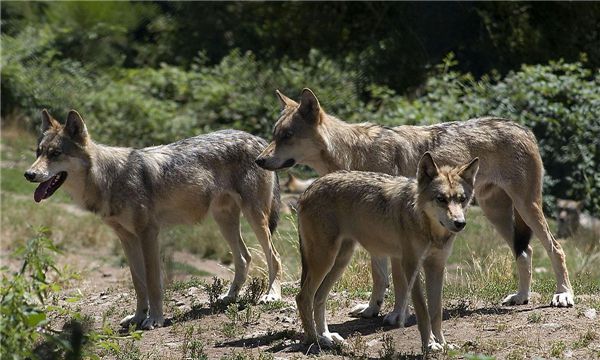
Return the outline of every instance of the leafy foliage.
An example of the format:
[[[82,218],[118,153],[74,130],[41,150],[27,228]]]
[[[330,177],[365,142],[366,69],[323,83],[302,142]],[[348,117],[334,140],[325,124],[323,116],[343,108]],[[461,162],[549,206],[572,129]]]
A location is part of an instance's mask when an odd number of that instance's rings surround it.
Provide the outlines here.
[[[59,251],[48,238],[48,229],[41,229],[38,236],[28,241],[26,245],[18,249],[15,253],[24,259],[20,270],[11,276],[8,267],[2,267],[3,274],[0,289],[1,305],[0,332],[2,340],[1,345],[2,353],[15,359],[37,357],[35,350],[37,344],[44,340],[52,344],[56,347],[55,351],[62,353],[72,353],[77,350],[70,343],[62,339],[51,329],[48,314],[48,299],[51,292],[57,292],[61,287],[52,280],[61,274],[56,267],[52,254]]]
[[[546,210],[552,210],[555,197],[585,199],[587,211],[600,215],[600,173],[596,170],[600,157],[600,72],[590,69],[588,59],[583,54],[580,61],[568,62],[560,60],[538,65],[525,65],[503,76],[494,71],[480,77],[458,70],[460,65],[452,52],[432,69],[423,85],[412,95],[401,95],[383,83],[374,82],[356,67],[357,55],[352,52],[342,59],[312,48],[305,57],[264,60],[256,52],[234,49],[215,61],[207,51],[197,53],[187,67],[164,63],[157,67],[122,67],[127,61],[106,60],[88,61],[68,54],[73,44],[89,44],[90,39],[68,40],[64,31],[57,31],[54,19],[46,26],[34,26],[23,20],[20,24],[29,24],[17,32],[2,33],[2,114],[25,114],[30,129],[39,127],[39,110],[46,107],[60,120],[70,108],[77,108],[83,115],[95,140],[109,144],[141,147],[169,142],[177,139],[223,128],[237,128],[268,138],[280,108],[273,93],[277,88],[294,99],[305,85],[315,90],[326,110],[349,122],[369,121],[385,125],[426,124],[490,115],[512,119],[532,129],[538,139],[546,171],[544,186]],[[138,16],[117,21],[123,29],[107,31],[102,37],[107,48],[98,45],[96,58],[102,59],[101,54],[118,52],[121,36],[145,24],[144,19],[159,10],[142,6],[133,10]],[[67,22],[66,28],[75,29],[85,25],[94,6],[76,3],[62,5],[65,9],[42,5],[46,19],[82,12],[87,14],[80,19]],[[513,32],[514,47],[519,48],[529,42],[523,32]],[[120,4],[97,16],[109,20],[111,13],[126,5]],[[236,11],[240,4],[231,7],[222,11]]]

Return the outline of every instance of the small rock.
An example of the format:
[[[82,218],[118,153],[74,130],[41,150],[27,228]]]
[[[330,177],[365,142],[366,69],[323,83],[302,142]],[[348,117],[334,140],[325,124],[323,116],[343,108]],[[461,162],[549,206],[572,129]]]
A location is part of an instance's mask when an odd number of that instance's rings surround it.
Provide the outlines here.
[[[597,316],[597,313],[596,309],[592,308],[588,308],[590,309],[585,310],[583,314],[586,318],[594,320]]]
[[[188,290],[187,295],[191,297],[194,296],[196,296],[198,292],[198,288],[196,287],[190,287]]]
[[[378,339],[374,339],[370,341],[365,344],[369,347],[372,347],[378,344],[379,342],[379,340]]]
[[[563,357],[566,358],[572,358],[573,356],[573,351],[571,350],[567,350],[563,353]]]
[[[548,269],[544,267],[536,267],[535,269],[534,267],[534,272],[538,274],[545,273],[549,272],[548,271]]]

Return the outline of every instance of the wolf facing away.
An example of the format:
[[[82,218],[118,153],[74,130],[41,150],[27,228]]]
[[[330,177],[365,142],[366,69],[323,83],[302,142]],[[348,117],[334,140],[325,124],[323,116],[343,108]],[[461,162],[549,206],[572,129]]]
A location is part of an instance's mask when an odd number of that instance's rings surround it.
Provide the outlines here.
[[[37,158],[25,174],[26,179],[40,184],[34,192],[35,202],[48,198],[62,186],[79,206],[97,214],[115,231],[120,240],[129,264],[137,299],[136,312],[122,320],[121,325],[126,327],[133,323],[144,330],[164,326],[158,233],[163,226],[180,223],[197,223],[210,213],[217,223],[233,254],[235,269],[234,279],[223,301],[234,301],[247,277],[251,256],[240,234],[240,213],[245,216],[253,229],[265,253],[269,272],[269,292],[261,300],[268,301],[280,299],[280,260],[271,240],[278,220],[279,200],[279,187],[276,175],[255,165],[254,160],[266,144],[264,140],[244,132],[227,130],[185,139],[171,144],[140,149],[105,146],[93,142],[80,115],[74,110],[70,111],[65,124],[60,124],[45,109],[42,113],[41,135],[37,147]]]
[[[325,302],[332,286],[342,274],[350,260],[357,242],[373,255],[390,256],[392,260],[392,273],[397,306],[398,323],[403,325],[409,292],[412,288],[413,299],[423,350],[440,350],[445,343],[440,320],[430,324],[429,314],[434,317],[442,312],[441,291],[446,260],[451,251],[455,234],[466,226],[465,214],[473,194],[473,184],[480,164],[477,158],[464,165],[438,168],[430,153],[425,153],[418,164],[417,179],[371,172],[345,171],[334,172],[317,179],[300,198],[298,215],[302,264],[301,290],[297,296],[297,303],[307,342],[317,342],[322,346],[329,346],[344,340],[338,334],[329,332],[325,317]],[[426,306],[417,276],[424,260],[428,276],[427,293],[436,294]]]
[[[274,127],[272,141],[256,160],[261,167],[271,170],[283,169],[298,163],[310,166],[321,176],[337,170],[356,170],[386,173],[392,175],[415,176],[420,155],[430,150],[440,164],[451,165],[461,164],[474,157],[480,157],[481,164],[475,188],[475,196],[485,215],[512,249],[516,259],[519,277],[518,291],[505,297],[502,304],[511,305],[525,304],[529,301],[532,269],[532,249],[529,244],[532,233],[540,240],[551,260],[557,283],[556,291],[551,301],[551,306],[566,307],[575,303],[562,248],[551,233],[542,210],[542,186],[543,168],[536,139],[530,130],[506,119],[488,117],[426,126],[400,126],[392,128],[368,123],[349,124],[326,113],[321,107],[317,98],[310,89],[304,89],[299,103],[276,91],[281,107],[281,114]],[[352,313],[364,317],[376,316],[380,310],[387,282],[387,261],[385,257],[372,257],[372,272],[374,287],[369,304],[357,306]]]

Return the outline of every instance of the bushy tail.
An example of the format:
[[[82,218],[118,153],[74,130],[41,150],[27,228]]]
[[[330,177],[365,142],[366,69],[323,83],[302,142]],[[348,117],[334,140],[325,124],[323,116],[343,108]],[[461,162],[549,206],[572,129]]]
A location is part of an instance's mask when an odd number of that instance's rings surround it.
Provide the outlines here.
[[[275,177],[272,190],[272,199],[270,212],[269,217],[269,229],[272,235],[275,231],[279,220],[279,216],[281,204],[280,192],[278,174],[274,172]]]
[[[529,227],[523,220],[519,213],[514,209],[514,224],[513,247],[515,252],[515,256],[518,257],[527,250],[532,236],[532,231]]]

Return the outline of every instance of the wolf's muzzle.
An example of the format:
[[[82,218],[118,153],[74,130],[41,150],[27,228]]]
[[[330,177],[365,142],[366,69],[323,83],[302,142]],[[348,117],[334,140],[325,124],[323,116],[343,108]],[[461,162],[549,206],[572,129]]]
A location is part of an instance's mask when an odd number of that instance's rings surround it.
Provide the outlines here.
[[[36,176],[37,175],[33,172],[31,171],[27,171],[24,174],[24,176],[28,181],[33,182],[35,180]]]

